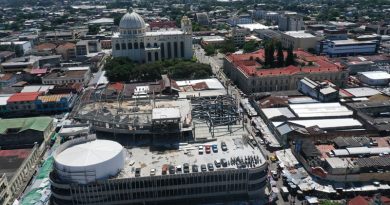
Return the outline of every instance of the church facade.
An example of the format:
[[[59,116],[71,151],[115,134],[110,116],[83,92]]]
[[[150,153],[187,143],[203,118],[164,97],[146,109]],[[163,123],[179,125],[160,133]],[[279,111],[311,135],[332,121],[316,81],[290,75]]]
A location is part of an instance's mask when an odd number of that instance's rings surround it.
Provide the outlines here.
[[[174,30],[170,29],[164,30],[151,31],[140,15],[133,11],[130,11],[122,17],[119,26],[119,33],[115,33],[112,38],[112,53],[113,57],[129,57],[132,61],[140,63],[147,63],[161,60],[174,59],[191,59],[193,55],[192,40],[192,25],[190,20],[188,17],[184,16],[181,21],[181,28]]]

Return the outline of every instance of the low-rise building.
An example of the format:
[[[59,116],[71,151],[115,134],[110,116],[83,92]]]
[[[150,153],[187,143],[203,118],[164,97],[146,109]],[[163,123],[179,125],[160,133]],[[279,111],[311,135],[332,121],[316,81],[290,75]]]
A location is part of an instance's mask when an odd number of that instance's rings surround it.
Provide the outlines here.
[[[0,45],[4,46],[8,46],[15,47],[15,52],[16,50],[18,54],[16,55],[20,56],[28,54],[32,51],[32,46],[31,42],[27,41],[10,41],[6,42],[0,42]]]
[[[34,143],[44,143],[48,142],[52,133],[53,129],[53,119],[49,117],[32,117],[28,118],[18,118],[4,119],[0,119],[0,146],[23,145],[34,145]]]
[[[289,31],[282,33],[281,34],[281,38],[282,46],[285,48],[293,47],[294,50],[300,48],[306,50],[311,49],[315,49],[318,39],[318,37],[304,31]]]
[[[316,50],[318,54],[325,54],[330,56],[331,57],[347,56],[364,55],[364,54],[368,55],[377,53],[377,52],[379,48],[379,41],[375,40],[359,41],[351,39],[346,39],[348,40],[329,40],[319,41],[316,46]]]
[[[334,101],[338,100],[339,95],[338,91],[334,88],[333,88],[331,83],[329,82],[320,82],[322,83],[315,82],[306,77],[304,78],[298,82],[298,90],[304,94],[316,99],[322,102],[327,102]]]
[[[102,48],[99,40],[83,40],[76,43],[76,56],[85,56],[91,53],[93,53],[100,52]]]
[[[8,111],[14,113],[12,114],[21,113],[27,114],[34,113],[36,108],[35,103],[37,99],[40,94],[39,92],[25,92],[23,93],[16,93],[10,96],[7,101],[7,109]]]
[[[0,51],[0,63],[4,62],[16,57],[16,56],[15,52],[9,51]]]
[[[53,72],[43,77],[42,78],[42,83],[46,85],[58,85],[72,83],[82,83],[85,85],[89,82],[90,76],[90,71],[88,70],[66,70],[68,71]]]
[[[330,61],[327,57],[321,56],[315,56],[302,50],[298,50],[294,52],[297,58],[295,59],[301,61],[301,66],[296,66],[292,65],[285,67],[266,69],[262,68],[262,64],[258,62],[264,62],[264,50],[260,50],[256,52],[245,54],[230,54],[225,57],[223,69],[227,76],[245,93],[278,91],[289,90],[293,90],[297,89],[298,81],[304,77],[319,81],[328,80],[338,86],[344,86],[349,73],[342,67]],[[286,52],[284,56],[287,56]]]
[[[20,75],[10,73],[6,73],[4,74],[0,74],[0,88],[7,87],[9,87],[16,83],[20,80]]]
[[[56,49],[56,53],[60,55],[61,55],[64,60],[68,60],[76,57],[76,45],[74,43],[70,43],[68,42],[63,44],[62,44],[57,47]]]
[[[390,82],[390,74],[384,71],[370,71],[366,72],[362,72],[358,73],[358,78],[362,83],[373,86],[388,86]]]
[[[238,15],[235,15],[228,19],[228,23],[232,26],[235,26],[239,24],[249,24],[253,23],[253,22],[252,18],[250,14],[242,14]]]
[[[73,40],[75,39],[75,34],[73,32],[69,31],[53,31],[51,32],[47,32],[44,37],[45,40],[48,41],[54,41],[56,42],[62,40],[64,41]]]
[[[41,113],[50,112],[63,112],[70,111],[72,108],[77,97],[78,96],[72,93],[68,93],[70,94],[55,94],[51,95],[39,96],[38,97],[35,103],[36,103],[36,110]]]
[[[241,29],[233,28],[232,31],[232,35],[233,41],[236,46],[240,46],[244,45],[245,41],[246,34],[248,33],[246,29]]]
[[[278,26],[279,30],[284,31],[298,31],[303,29],[304,24],[303,20],[303,16],[298,14],[295,12],[284,12],[283,14],[279,16],[278,22]]]
[[[208,26],[210,22],[209,19],[208,14],[205,12],[201,12],[203,13],[196,13],[196,22],[200,24],[200,25],[207,26]]]
[[[207,45],[220,45],[224,43],[225,42],[225,38],[221,36],[203,36],[201,39],[201,44],[206,46]]]

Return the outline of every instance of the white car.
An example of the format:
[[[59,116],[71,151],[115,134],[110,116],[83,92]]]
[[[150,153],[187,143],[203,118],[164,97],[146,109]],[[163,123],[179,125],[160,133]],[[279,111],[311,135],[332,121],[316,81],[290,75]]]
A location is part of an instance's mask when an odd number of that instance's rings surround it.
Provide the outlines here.
[[[153,176],[155,175],[156,171],[155,169],[151,169],[150,171],[150,175]]]
[[[203,154],[204,150],[203,146],[201,145],[199,146],[198,147],[198,151],[200,155]]]

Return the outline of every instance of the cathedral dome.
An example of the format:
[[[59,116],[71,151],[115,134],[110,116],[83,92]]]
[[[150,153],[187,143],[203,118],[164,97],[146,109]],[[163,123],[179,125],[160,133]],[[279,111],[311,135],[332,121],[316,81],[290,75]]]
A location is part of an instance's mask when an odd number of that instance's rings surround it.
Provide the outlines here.
[[[143,29],[146,27],[145,22],[141,16],[135,12],[131,10],[127,13],[121,18],[119,25],[120,29]]]

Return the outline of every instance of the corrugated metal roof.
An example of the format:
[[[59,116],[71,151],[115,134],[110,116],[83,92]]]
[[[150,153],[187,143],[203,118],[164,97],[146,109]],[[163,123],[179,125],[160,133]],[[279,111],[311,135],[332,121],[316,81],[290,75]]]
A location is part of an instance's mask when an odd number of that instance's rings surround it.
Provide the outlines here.
[[[40,96],[39,95],[38,100],[40,100],[45,103],[46,102],[57,102],[61,100],[61,98],[69,98],[71,94],[58,94],[56,95],[52,95]]]
[[[20,129],[19,132],[30,129],[38,131],[44,131],[50,124],[53,120],[52,118],[48,117],[33,117],[29,118],[20,118],[4,119],[0,119],[0,134],[4,134],[6,133],[8,129],[13,129],[11,128],[17,129],[15,128]]]

